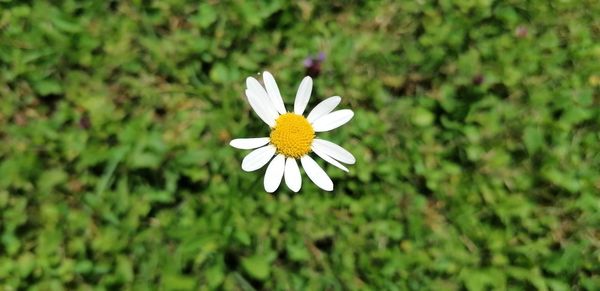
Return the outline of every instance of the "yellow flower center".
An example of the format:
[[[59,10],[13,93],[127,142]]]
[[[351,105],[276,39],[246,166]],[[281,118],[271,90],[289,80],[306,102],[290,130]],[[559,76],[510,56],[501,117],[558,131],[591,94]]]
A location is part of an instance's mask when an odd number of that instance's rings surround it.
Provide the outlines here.
[[[311,144],[315,136],[314,129],[305,117],[292,113],[286,113],[281,115],[277,118],[276,123],[270,134],[270,141],[277,149],[278,153],[282,154],[288,157],[299,158],[310,152]]]

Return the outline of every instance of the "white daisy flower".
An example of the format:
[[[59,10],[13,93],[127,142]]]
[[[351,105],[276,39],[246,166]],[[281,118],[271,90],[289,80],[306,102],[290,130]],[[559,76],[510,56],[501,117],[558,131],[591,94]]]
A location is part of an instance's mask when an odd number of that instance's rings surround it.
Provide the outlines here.
[[[342,99],[338,96],[330,97],[319,103],[305,118],[303,115],[312,91],[313,79],[307,76],[301,82],[295,99],[293,112],[287,112],[282,98],[275,80],[271,74],[265,71],[263,75],[264,88],[254,77],[247,77],[246,82],[247,88],[245,92],[250,105],[259,117],[269,126],[271,131],[269,137],[235,139],[230,142],[231,146],[240,149],[254,149],[242,160],[242,170],[249,172],[257,170],[269,163],[264,178],[264,187],[267,192],[272,193],[278,188],[283,177],[289,189],[297,193],[301,189],[302,180],[297,160],[299,160],[310,180],[323,190],[333,191],[333,182],[321,167],[308,155],[312,152],[327,162],[347,172],[349,170],[341,163],[350,164],[355,164],[355,157],[349,152],[335,143],[314,137],[316,132],[324,132],[332,130],[348,122],[354,115],[353,111],[346,109],[333,111]]]

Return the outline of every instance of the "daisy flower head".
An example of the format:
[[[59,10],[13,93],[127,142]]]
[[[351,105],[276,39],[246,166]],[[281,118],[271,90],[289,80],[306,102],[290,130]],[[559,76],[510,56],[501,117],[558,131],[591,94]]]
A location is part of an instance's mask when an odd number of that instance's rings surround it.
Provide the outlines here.
[[[342,99],[338,96],[329,97],[314,107],[306,117],[303,115],[311,95],[313,83],[311,77],[305,77],[300,83],[293,106],[293,111],[287,112],[275,79],[270,73],[265,71],[263,77],[264,88],[254,77],[247,77],[245,94],[251,107],[261,120],[265,122],[270,128],[269,137],[247,138],[234,139],[230,142],[231,146],[239,149],[252,150],[242,161],[242,169],[248,172],[255,171],[268,164],[264,178],[264,187],[267,192],[272,193],[277,189],[283,179],[291,191],[297,192],[301,189],[302,179],[297,160],[299,161],[310,180],[323,190],[333,191],[333,182],[323,169],[311,157],[312,153],[342,170],[348,172],[347,168],[343,164],[355,164],[355,159],[352,154],[340,146],[327,140],[316,138],[316,133],[330,131],[348,122],[354,115],[353,111],[346,109],[333,111]]]

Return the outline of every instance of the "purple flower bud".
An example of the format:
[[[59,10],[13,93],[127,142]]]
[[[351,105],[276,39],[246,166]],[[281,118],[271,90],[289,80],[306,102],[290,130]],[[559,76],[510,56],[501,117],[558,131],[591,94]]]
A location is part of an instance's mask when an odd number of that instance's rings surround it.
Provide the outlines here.
[[[86,113],[80,118],[79,123],[80,128],[88,130],[91,126],[91,121],[89,115]]]
[[[312,57],[309,57],[305,59],[303,63],[305,65],[303,66],[307,68],[313,65],[313,61]]]
[[[515,36],[519,38],[524,38],[528,36],[528,28],[522,24],[515,29]]]
[[[311,76],[312,78],[316,78],[320,73],[321,71],[321,66],[322,60],[323,62],[326,57],[326,56],[324,52],[320,52],[317,56],[310,56],[305,59],[303,63],[305,68],[306,68],[306,75]]]
[[[483,75],[481,74],[477,74],[477,75],[473,77],[472,81],[474,85],[481,85],[484,81],[485,79]]]
[[[322,62],[323,61],[325,60],[326,56],[324,52],[320,52],[317,58],[317,60]]]

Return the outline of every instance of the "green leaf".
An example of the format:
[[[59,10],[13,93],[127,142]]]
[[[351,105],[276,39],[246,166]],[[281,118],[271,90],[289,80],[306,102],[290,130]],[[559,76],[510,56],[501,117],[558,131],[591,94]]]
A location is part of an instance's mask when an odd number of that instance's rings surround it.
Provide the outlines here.
[[[220,63],[216,63],[212,68],[210,72],[210,78],[213,82],[222,83],[226,82],[229,78],[229,72],[227,68],[224,64]]]
[[[163,290],[192,290],[195,288],[197,279],[193,278],[193,277],[174,274],[167,274],[162,277],[161,283]]]
[[[254,255],[254,256],[243,258],[241,262],[244,269],[250,276],[256,279],[263,280],[268,279],[270,272],[270,262],[268,258],[264,255]]]
[[[545,143],[543,134],[539,128],[530,126],[526,128],[524,134],[523,139],[526,147],[529,153],[534,153],[538,151]]]
[[[58,81],[50,79],[47,80],[43,80],[37,81],[34,83],[34,87],[37,92],[42,96],[46,96],[52,94],[60,94],[64,91],[61,85]]]
[[[433,123],[435,117],[431,112],[424,108],[420,107],[414,110],[412,118],[414,124],[420,126],[424,127],[429,126]]]

